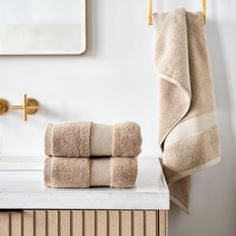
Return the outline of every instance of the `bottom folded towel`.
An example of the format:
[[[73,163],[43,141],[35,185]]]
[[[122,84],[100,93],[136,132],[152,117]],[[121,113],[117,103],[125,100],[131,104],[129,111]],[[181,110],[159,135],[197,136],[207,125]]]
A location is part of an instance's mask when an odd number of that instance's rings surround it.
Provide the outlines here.
[[[91,159],[87,158],[50,157],[46,157],[45,161],[44,172],[44,182],[45,186],[49,187],[62,188],[86,188],[94,186],[109,186],[113,188],[131,188],[135,187],[135,183],[136,181],[138,168],[137,167],[137,158],[121,158],[117,157],[107,158],[95,158]]]

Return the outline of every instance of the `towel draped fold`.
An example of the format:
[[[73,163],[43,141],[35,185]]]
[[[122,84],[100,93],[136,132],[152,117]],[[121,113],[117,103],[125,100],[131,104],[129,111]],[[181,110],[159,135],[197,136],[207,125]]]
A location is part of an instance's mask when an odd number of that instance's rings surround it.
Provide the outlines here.
[[[160,110],[159,141],[163,154],[163,163],[165,175],[170,188],[171,200],[187,212],[189,203],[191,183],[190,175],[216,163],[220,160],[220,149],[218,129],[217,123],[215,117],[215,103],[212,78],[207,46],[206,43],[203,18],[200,12],[195,14],[188,12],[184,9],[179,9],[170,13],[154,14],[154,23],[156,32],[155,51],[155,67],[157,75],[160,77]]]

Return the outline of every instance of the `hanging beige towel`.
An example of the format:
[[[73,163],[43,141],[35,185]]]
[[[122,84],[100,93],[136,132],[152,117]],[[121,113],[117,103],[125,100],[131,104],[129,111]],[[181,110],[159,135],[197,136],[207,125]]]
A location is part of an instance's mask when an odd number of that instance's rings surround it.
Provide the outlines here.
[[[44,165],[44,182],[45,186],[59,188],[87,188],[91,186],[108,186],[114,188],[134,188],[137,176],[137,158],[123,158],[117,157],[107,158],[92,158],[94,159],[84,158],[46,157]]]
[[[161,148],[163,152],[163,164],[165,173],[170,190],[171,196],[171,200],[188,213],[189,197],[191,184],[190,175],[212,165],[220,161],[219,140],[218,128],[215,118],[215,106],[213,86],[206,42],[203,18],[200,12],[195,14],[185,11],[185,9],[179,9],[173,12],[160,14],[154,14],[154,21],[156,34],[155,49],[155,64],[157,75],[161,78],[160,83],[160,118],[159,137]]]
[[[142,138],[140,126],[134,122],[127,122],[119,123],[112,125],[98,124],[91,122],[63,122],[65,123],[50,124],[47,126],[45,138],[45,152],[47,156],[68,157],[80,157],[101,156],[136,157],[141,151]]]

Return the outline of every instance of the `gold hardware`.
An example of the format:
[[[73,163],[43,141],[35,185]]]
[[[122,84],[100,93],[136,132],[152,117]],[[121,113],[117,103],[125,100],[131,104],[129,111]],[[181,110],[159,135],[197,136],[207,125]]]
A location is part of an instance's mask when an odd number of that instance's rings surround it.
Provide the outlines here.
[[[148,0],[148,25],[153,25],[152,9],[152,0]]]
[[[7,113],[9,109],[9,104],[7,100],[0,98],[0,115],[3,115]]]
[[[152,12],[153,12],[152,7],[152,0],[148,0],[148,25],[153,25],[153,21]],[[202,0],[202,13],[204,21],[205,25],[206,23],[206,0]]]
[[[36,99],[32,98],[27,98],[27,96],[25,93],[23,96],[23,100],[22,105],[16,106],[12,106],[12,109],[15,110],[22,110],[23,114],[23,121],[27,121],[27,117],[28,115],[32,115],[36,113],[39,109],[39,103]]]
[[[206,23],[206,0],[202,0],[202,12],[204,23],[205,25]]]

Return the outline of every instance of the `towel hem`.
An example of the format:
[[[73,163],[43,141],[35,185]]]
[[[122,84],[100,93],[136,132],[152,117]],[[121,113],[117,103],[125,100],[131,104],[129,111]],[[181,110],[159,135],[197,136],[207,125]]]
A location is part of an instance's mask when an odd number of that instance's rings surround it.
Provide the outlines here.
[[[170,185],[179,180],[183,178],[188,176],[205,169],[214,165],[218,163],[221,159],[222,158],[218,157],[210,161],[201,165],[190,169],[179,173],[172,177],[167,180],[168,184],[169,185]]]
[[[179,118],[174,121],[171,127],[167,130],[163,136],[164,137],[160,140],[160,144],[162,150],[162,145],[164,141],[168,135],[179,122],[187,113],[190,108],[191,100],[191,93],[188,92],[186,88],[185,88],[178,82],[174,79],[162,73],[160,73],[158,72],[157,74],[160,78],[165,80],[175,85],[183,91],[188,100],[188,103],[186,108],[182,114],[181,114]]]
[[[187,207],[185,207],[185,205],[179,200],[172,195],[171,194],[170,199],[171,201],[182,209],[185,213],[189,215],[189,211]]]

